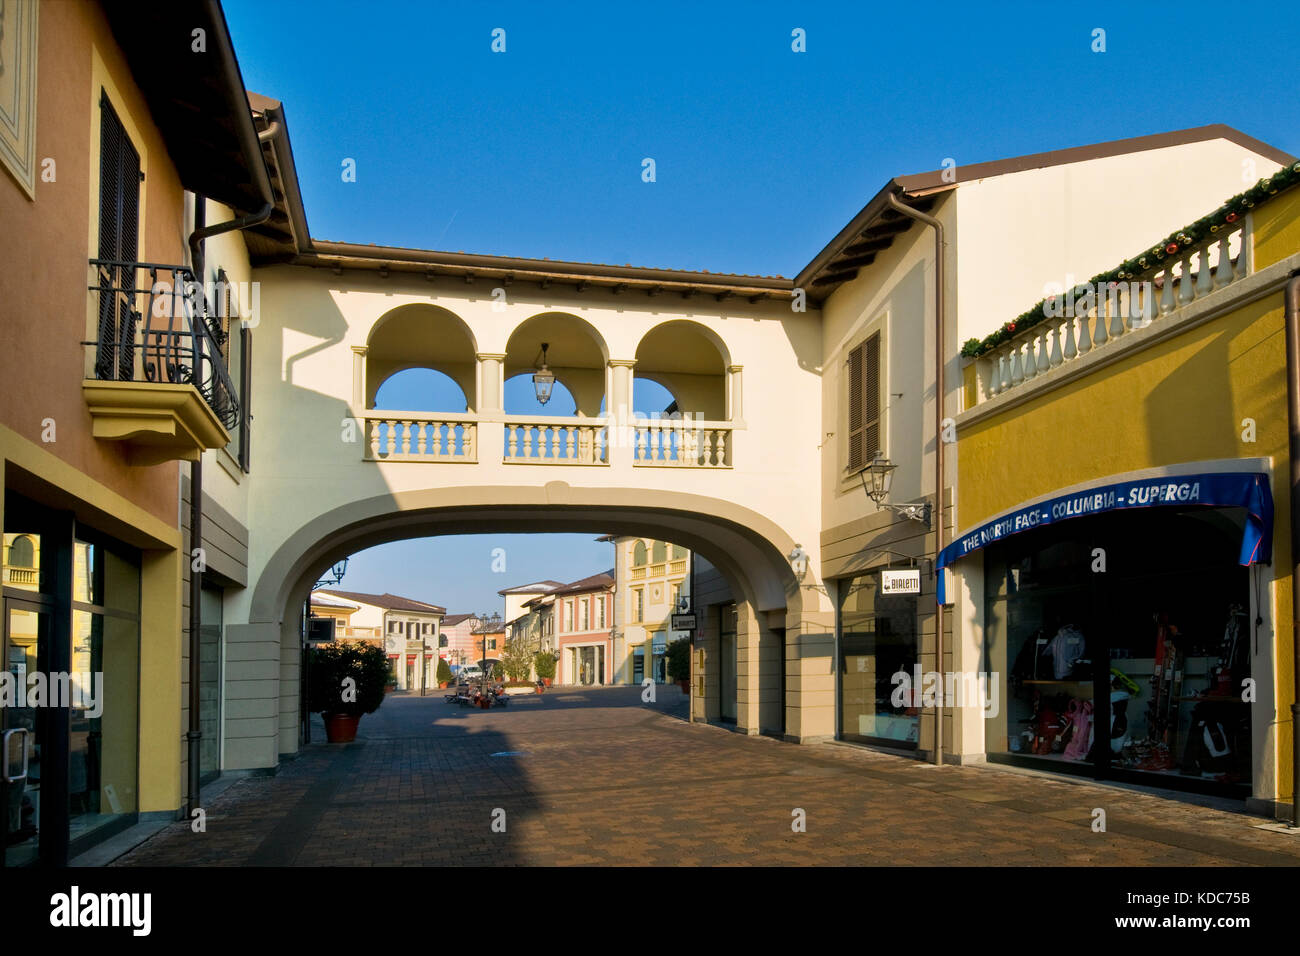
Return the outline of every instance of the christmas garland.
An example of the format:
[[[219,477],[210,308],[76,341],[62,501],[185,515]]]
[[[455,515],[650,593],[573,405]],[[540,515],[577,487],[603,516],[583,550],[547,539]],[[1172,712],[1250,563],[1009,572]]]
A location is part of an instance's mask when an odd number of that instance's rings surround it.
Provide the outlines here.
[[[1133,279],[1138,275],[1158,267],[1171,256],[1175,261],[1190,248],[1213,237],[1221,229],[1232,226],[1254,207],[1300,182],[1300,161],[1261,180],[1253,187],[1231,198],[1210,214],[1175,232],[1135,257],[1126,260],[1117,267],[1090,279],[1093,289],[1108,283]],[[972,358],[978,357],[1010,340],[1016,335],[1043,322],[1047,317],[1046,306],[1060,296],[1044,299],[982,340],[974,338],[968,340],[961,349],[961,355]],[[1084,284],[1072,290],[1077,297],[1087,292]]]

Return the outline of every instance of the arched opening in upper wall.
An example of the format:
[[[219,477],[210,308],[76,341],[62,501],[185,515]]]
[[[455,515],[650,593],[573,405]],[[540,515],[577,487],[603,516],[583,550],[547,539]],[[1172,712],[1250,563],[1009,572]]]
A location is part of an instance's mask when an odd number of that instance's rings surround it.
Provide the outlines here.
[[[476,411],[477,347],[473,334],[461,318],[445,308],[425,303],[398,306],[381,316],[372,329],[367,344],[366,361],[366,408],[375,408],[379,388],[397,380],[396,374],[410,368],[432,370],[446,376],[456,385],[465,401],[462,408],[409,408],[400,410],[455,411]],[[405,391],[403,387],[391,390],[395,394]],[[436,379],[428,379],[427,384],[434,385]]]
[[[531,376],[541,362],[542,345],[547,344],[546,363],[557,379],[556,394],[561,382],[573,398],[575,417],[594,417],[599,415],[605,391],[608,350],[603,339],[594,327],[584,320],[570,313],[546,312],[534,316],[521,323],[512,333],[507,343],[505,365],[506,382],[520,375]]]
[[[711,329],[691,320],[672,320],[653,327],[641,340],[637,348],[633,382],[634,394],[639,380],[657,383],[670,393],[674,400],[671,410],[686,415],[693,415],[709,421],[724,421],[727,416],[727,392],[726,373],[731,360],[725,344]]]

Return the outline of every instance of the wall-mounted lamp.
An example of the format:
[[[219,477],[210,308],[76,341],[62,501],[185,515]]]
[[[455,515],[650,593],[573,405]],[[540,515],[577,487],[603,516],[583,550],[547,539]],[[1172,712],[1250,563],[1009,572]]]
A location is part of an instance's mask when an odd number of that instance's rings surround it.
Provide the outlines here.
[[[866,494],[877,506],[886,508],[905,518],[922,522],[928,530],[931,525],[931,503],[927,502],[898,505],[887,502],[891,487],[893,474],[897,466],[877,451],[870,464],[858,473]]]

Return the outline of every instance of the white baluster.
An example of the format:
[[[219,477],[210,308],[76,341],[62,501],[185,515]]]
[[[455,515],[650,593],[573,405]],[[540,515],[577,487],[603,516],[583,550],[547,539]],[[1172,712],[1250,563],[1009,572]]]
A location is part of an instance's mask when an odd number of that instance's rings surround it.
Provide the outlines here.
[[[1247,246],[1251,239],[1244,225],[1239,232],[1239,245],[1237,258],[1234,269],[1234,279],[1240,279],[1246,277],[1248,264],[1247,259]]]
[[[571,461],[575,458],[575,449],[576,429],[573,427],[568,427],[567,432],[565,449],[567,458]]]
[[[414,424],[417,430],[416,434],[417,456],[424,457],[426,453],[426,428],[431,426],[422,422]],[[435,443],[440,443],[440,426],[436,423],[431,423],[434,433],[434,439]]]
[[[1103,345],[1108,341],[1107,323],[1107,317],[1099,297],[1097,304],[1093,340],[1094,346],[1099,347]]]
[[[466,459],[471,459],[475,456],[474,446],[474,442],[476,435],[476,425],[472,423],[468,423],[462,426],[462,454]]]
[[[1078,315],[1079,330],[1078,353],[1082,355],[1090,351],[1093,346],[1090,331],[1090,321],[1088,313],[1086,309],[1083,313]]]
[[[1138,285],[1131,281],[1126,286],[1126,295],[1127,311],[1129,319],[1127,327],[1131,330],[1139,329],[1144,325],[1142,311],[1143,307]]]
[[[1178,295],[1179,308],[1193,302],[1196,294],[1191,272],[1191,258],[1189,254],[1180,260],[1180,277]]]
[[[508,438],[508,451],[507,458],[512,459],[517,458],[517,427],[512,425],[507,425],[506,427]]]
[[[1077,357],[1078,353],[1075,336],[1075,320],[1073,316],[1070,316],[1065,319],[1065,324],[1066,336],[1064,346],[1061,354],[1064,361],[1068,361]]]
[[[376,459],[380,457],[380,446],[381,438],[379,422],[374,420],[367,420],[367,424],[370,429],[370,441],[371,457]]]
[[[1057,367],[1061,365],[1063,361],[1062,345],[1061,340],[1061,329],[1059,325],[1055,325],[1051,330],[1052,338],[1049,360],[1051,367]]]
[[[551,431],[551,452],[550,457],[553,459],[560,459],[561,435],[562,430],[560,426],[552,426]],[[567,426],[563,430],[567,431]]]
[[[1123,305],[1121,301],[1121,290],[1107,282],[1105,285],[1106,293],[1107,313],[1110,317],[1110,338],[1119,338],[1126,330],[1126,325]]]
[[[635,460],[640,461],[645,461],[646,427],[639,425],[636,428],[636,445]]]
[[[1051,368],[1051,365],[1048,353],[1049,349],[1048,340],[1048,329],[1045,322],[1041,329],[1037,350],[1037,370],[1040,375],[1046,372]]]
[[[1008,353],[1004,350],[998,355],[997,380],[998,387],[996,392],[1000,394],[1007,390],[1010,386],[1010,358]]]
[[[531,459],[532,457],[533,426],[527,425],[523,426],[523,457]],[[538,438],[539,448],[542,443],[543,435],[540,429],[538,431]]]
[[[1213,289],[1213,279],[1209,263],[1209,246],[1205,246],[1198,254],[1198,270],[1196,286],[1196,294],[1198,298],[1209,294]]]
[[[1011,360],[1010,383],[1012,387],[1021,384],[1024,380],[1021,363],[1021,350],[1019,345],[1013,345],[1011,352]]]
[[[1214,288],[1221,288],[1233,282],[1233,266],[1229,248],[1230,236],[1225,234],[1218,243],[1219,257],[1214,277]]]

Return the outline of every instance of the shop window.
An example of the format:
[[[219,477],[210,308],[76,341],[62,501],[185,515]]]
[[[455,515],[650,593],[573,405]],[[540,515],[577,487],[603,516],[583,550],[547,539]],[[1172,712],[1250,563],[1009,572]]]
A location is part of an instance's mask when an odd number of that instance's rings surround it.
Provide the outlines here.
[[[1077,772],[1138,780],[1157,774],[1174,786],[1246,792],[1252,771],[1250,710],[1242,694],[1251,675],[1252,624],[1247,570],[1236,563],[1244,523],[1239,509],[1163,509],[1088,517],[1015,536],[986,553],[986,668],[1007,674],[1000,709],[985,722],[990,756],[1054,765]],[[1105,554],[1105,573],[1093,571],[1098,548]]]
[[[913,749],[918,743],[920,702],[894,692],[901,686],[893,676],[901,672],[912,676],[918,660],[917,594],[882,594],[880,570],[842,582],[838,592],[839,655],[838,673],[841,719],[839,730],[842,739]]]

